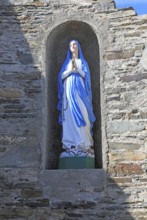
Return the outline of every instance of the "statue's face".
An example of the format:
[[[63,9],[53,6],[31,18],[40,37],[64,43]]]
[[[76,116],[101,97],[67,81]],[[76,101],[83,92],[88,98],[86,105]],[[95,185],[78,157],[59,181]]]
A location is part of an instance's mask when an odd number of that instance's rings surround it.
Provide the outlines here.
[[[78,46],[76,42],[77,41],[72,41],[70,44],[70,49],[72,53],[78,53]]]

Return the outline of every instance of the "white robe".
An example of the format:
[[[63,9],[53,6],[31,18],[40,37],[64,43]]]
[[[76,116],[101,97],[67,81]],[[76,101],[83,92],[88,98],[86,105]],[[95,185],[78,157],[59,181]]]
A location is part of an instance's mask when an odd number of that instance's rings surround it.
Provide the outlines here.
[[[76,93],[76,97],[78,104],[83,116],[86,123],[86,126],[84,126],[78,127],[74,118],[72,111],[72,104],[70,101],[70,92],[73,81],[72,77],[76,77],[69,71],[71,68],[72,62],[70,61],[68,65],[67,70],[63,72],[62,77],[63,80],[64,78],[64,85],[63,104],[62,114],[63,120],[62,125],[63,133],[62,140],[63,148],[66,149],[70,149],[72,145],[73,146],[77,149],[84,150],[88,150],[92,145],[93,147],[93,139],[91,135],[90,128],[90,123],[87,110],[84,104],[77,91],[75,91]],[[80,79],[82,83],[84,88],[85,88],[84,82],[84,78],[85,74],[82,70],[82,66],[81,61],[80,59],[76,59],[76,64],[80,75],[81,75]]]

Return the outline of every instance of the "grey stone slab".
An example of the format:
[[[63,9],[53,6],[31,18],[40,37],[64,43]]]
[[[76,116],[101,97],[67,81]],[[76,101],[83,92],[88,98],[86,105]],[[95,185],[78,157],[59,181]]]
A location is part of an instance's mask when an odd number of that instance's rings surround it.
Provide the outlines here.
[[[112,134],[114,133],[118,133],[118,134],[126,132],[130,132],[130,131],[134,132],[138,132],[144,130],[145,126],[145,125],[140,123],[136,121],[113,121],[111,122],[107,122],[107,132]]]
[[[136,143],[132,143],[120,142],[110,141],[108,142],[109,144],[110,149],[117,150],[123,150],[121,149],[130,150],[136,150],[140,149],[141,145]]]

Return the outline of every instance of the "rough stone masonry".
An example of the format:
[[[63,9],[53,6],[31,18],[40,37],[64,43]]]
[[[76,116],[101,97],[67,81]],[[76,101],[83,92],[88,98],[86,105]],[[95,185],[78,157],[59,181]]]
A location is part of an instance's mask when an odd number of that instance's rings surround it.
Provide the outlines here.
[[[133,8],[117,10],[113,0],[39,0],[0,0],[0,7],[0,220],[88,220],[143,220],[147,219],[147,130],[147,15],[137,16]],[[52,153],[47,142],[49,120],[46,120],[48,116],[47,110],[50,99],[47,94],[50,85],[48,81],[48,61],[51,65],[50,56],[46,56],[46,47],[53,48],[48,39],[53,34],[56,27],[58,33],[62,33],[61,25],[72,21],[89,25],[97,37],[99,46],[100,82],[100,90],[102,153],[102,168],[89,170],[61,170],[47,169],[46,165],[47,155]],[[50,129],[57,129],[52,124]],[[59,139],[55,135],[52,140]]]

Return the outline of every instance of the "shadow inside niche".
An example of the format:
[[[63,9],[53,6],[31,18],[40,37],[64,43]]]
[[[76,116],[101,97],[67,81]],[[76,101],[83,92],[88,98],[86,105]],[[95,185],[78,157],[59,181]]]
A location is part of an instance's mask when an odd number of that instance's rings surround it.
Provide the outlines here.
[[[71,216],[76,217],[79,219],[108,220],[132,220],[134,219],[131,215],[128,210],[132,205],[132,211],[134,208],[130,199],[131,194],[127,194],[122,190],[130,184],[131,179],[123,177],[111,178],[104,170],[100,169],[92,169],[94,170],[86,169],[81,170],[54,170],[52,171],[46,170],[41,173],[40,180],[43,190],[43,194],[49,199],[50,203],[51,209],[45,212],[45,217],[50,216],[48,215],[54,216],[54,214],[58,212],[63,214],[64,219],[71,217]],[[39,220],[41,220],[41,215]],[[61,217],[62,220],[62,214]]]
[[[22,5],[21,6],[12,4],[7,0],[0,0],[0,43],[1,41],[0,50],[0,75],[1,79],[0,100],[1,107],[0,120],[1,125],[0,128],[0,167],[40,167],[41,124],[41,116],[42,106],[40,105],[41,101],[41,74],[37,67],[37,61],[35,64],[30,46],[33,48],[37,33],[35,34],[29,26],[29,22],[31,19],[31,14],[27,13],[28,8]],[[26,38],[29,38],[29,45]]]

